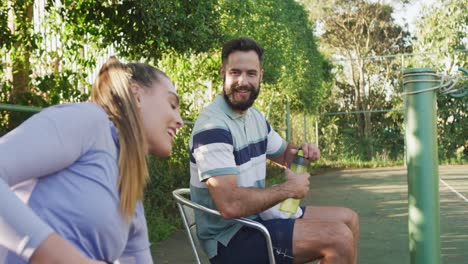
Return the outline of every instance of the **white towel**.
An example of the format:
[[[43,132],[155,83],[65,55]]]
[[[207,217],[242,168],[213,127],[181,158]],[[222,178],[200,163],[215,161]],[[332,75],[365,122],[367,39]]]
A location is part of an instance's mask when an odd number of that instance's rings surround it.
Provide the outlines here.
[[[286,212],[280,211],[279,208],[280,203],[279,203],[274,206],[264,211],[259,214],[261,219],[263,220],[280,219],[286,219],[290,218],[295,219],[299,217],[303,214],[302,209],[299,205],[298,209],[297,209],[295,214],[291,214]]]

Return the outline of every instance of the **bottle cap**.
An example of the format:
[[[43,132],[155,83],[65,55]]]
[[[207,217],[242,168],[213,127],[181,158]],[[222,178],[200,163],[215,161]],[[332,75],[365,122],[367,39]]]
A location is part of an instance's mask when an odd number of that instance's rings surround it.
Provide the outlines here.
[[[296,154],[298,156],[304,157],[304,154],[302,149],[300,148]]]
[[[307,161],[304,157],[304,154],[302,149],[299,149],[295,156],[293,160],[293,163],[297,164],[304,165],[308,162]]]

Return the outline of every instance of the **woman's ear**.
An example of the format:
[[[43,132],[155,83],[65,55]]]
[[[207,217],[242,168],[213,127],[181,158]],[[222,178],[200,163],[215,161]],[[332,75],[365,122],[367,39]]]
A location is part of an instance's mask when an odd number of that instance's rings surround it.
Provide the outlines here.
[[[134,83],[130,84],[130,90],[132,93],[133,97],[134,97],[138,107],[142,106],[141,105],[141,96],[142,88],[137,84]]]

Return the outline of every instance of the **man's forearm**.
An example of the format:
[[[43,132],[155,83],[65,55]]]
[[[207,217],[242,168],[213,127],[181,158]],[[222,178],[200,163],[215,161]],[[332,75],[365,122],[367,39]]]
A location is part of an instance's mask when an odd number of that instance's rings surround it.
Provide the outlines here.
[[[224,218],[235,218],[247,216],[259,213],[292,196],[293,192],[286,183],[281,184],[266,188],[250,188],[236,187],[227,194],[225,193],[221,194],[226,200],[217,204],[218,209]]]

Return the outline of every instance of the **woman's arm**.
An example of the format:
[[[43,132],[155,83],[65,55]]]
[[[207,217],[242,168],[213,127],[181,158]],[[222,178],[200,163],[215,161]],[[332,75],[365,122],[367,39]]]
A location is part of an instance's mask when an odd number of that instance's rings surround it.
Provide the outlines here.
[[[35,264],[89,264],[99,264],[97,263],[105,264],[105,262],[97,261],[88,259],[80,252],[69,243],[63,239],[58,235],[56,233],[52,233],[47,239],[43,241],[40,245],[35,251],[30,260],[30,263]]]

